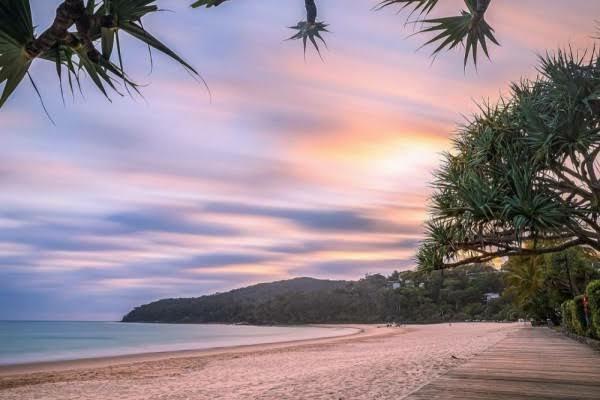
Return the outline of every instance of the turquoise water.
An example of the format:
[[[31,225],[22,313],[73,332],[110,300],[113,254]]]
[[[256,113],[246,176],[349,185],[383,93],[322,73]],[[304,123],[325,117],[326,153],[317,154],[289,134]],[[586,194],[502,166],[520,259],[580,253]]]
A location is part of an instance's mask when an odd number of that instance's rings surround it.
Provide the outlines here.
[[[230,346],[277,342],[335,336],[352,333],[353,329],[345,328],[299,327],[269,327],[218,325],[202,325],[188,324],[184,325],[102,322],[9,321],[0,321],[0,365],[45,361],[68,360],[95,357],[191,349],[201,349]]]

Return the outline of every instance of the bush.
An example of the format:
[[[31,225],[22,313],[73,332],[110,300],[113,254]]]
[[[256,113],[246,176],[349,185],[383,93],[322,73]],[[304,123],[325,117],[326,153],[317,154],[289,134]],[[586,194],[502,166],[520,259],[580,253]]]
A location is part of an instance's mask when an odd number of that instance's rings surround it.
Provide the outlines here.
[[[563,302],[561,306],[562,320],[562,324],[563,328],[570,332],[574,331],[572,320],[573,321],[572,311],[574,308],[574,300],[568,300]]]
[[[589,314],[591,321],[591,330],[594,336],[600,339],[600,280],[595,280],[590,283],[587,287],[586,292],[588,296],[589,300]]]
[[[583,295],[579,295],[574,298],[571,304],[572,309],[571,311],[572,323],[573,331],[577,334],[582,336],[586,336],[588,332],[588,328],[586,319],[585,314],[583,302]]]

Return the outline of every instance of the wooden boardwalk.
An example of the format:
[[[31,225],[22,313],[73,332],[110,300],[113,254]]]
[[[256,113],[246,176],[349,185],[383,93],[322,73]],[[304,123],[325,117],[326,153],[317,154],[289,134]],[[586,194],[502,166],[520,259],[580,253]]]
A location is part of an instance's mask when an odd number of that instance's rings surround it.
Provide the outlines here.
[[[524,327],[501,341],[496,345],[461,366],[418,390],[404,399],[409,400],[457,399],[466,400],[522,400],[527,399],[540,400],[544,399],[561,400],[571,399],[576,400],[600,399],[600,354],[587,346],[565,337],[547,328],[536,328]]]

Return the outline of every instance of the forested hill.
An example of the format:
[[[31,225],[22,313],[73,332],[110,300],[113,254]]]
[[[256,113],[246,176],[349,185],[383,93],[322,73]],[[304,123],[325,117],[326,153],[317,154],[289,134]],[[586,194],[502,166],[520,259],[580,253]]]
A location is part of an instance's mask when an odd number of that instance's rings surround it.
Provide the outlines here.
[[[282,296],[299,295],[309,295],[315,292],[332,290],[346,286],[349,282],[336,280],[323,280],[305,277],[267,283],[262,283],[226,292],[194,298],[187,298],[165,299],[137,307],[122,318],[124,322],[175,322],[179,323],[194,322],[226,322],[230,323],[241,322],[258,322],[248,316],[251,309],[261,304],[269,303]]]
[[[429,273],[411,271],[395,273],[388,277],[377,274],[368,276],[358,281],[335,281],[301,278],[256,285],[228,292],[194,298],[168,299],[158,301],[138,307],[123,317],[123,322],[216,323],[283,324],[326,323],[371,323],[401,321],[406,322],[424,322],[513,319],[519,316],[507,298],[486,299],[486,293],[502,293],[504,288],[502,273],[488,266],[471,266],[444,272],[437,271]]]

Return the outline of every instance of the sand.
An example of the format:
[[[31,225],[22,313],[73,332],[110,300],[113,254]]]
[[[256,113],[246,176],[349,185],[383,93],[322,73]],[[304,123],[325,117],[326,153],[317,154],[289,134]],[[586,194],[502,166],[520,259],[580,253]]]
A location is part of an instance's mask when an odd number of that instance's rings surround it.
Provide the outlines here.
[[[158,400],[271,399],[275,400],[294,399],[391,399],[398,400],[503,339],[509,333],[521,327],[517,324],[477,323],[460,323],[456,324],[425,325],[390,328],[367,325],[353,326],[360,332],[351,336],[264,345],[247,346],[223,349],[152,354],[62,363],[35,364],[21,367],[0,369],[0,399],[21,400],[31,399],[58,400],[118,399],[127,400],[149,399]]]

